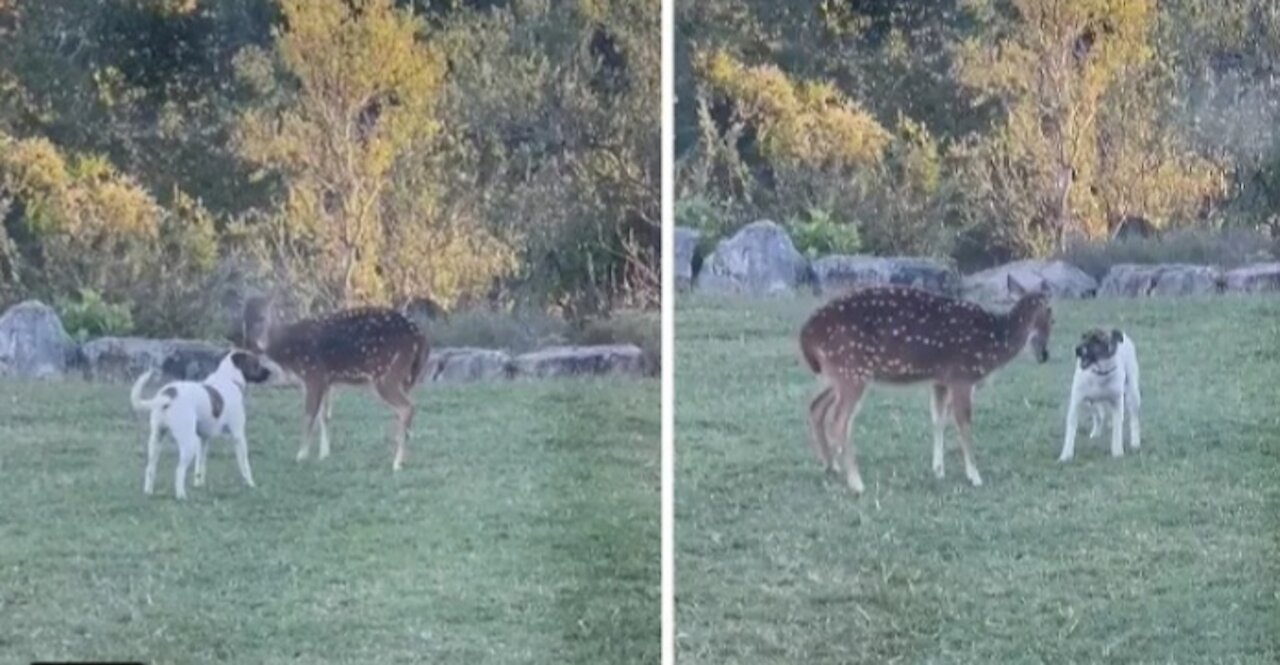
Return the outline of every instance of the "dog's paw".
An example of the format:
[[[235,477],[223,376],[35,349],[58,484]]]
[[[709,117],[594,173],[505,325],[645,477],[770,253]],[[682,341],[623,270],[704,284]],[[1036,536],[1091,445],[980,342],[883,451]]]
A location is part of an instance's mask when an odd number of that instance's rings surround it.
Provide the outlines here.
[[[309,448],[300,448],[295,457],[295,460],[299,462],[306,460],[310,454]]]
[[[973,487],[980,487],[983,485],[983,481],[979,472],[975,469],[972,469],[966,472],[966,474],[969,481]]]
[[[1060,463],[1066,463],[1072,461],[1074,456],[1073,454],[1063,453],[1058,457],[1057,461]]]
[[[945,477],[945,468],[943,464],[933,464],[932,467],[932,471],[935,478],[942,481]]]
[[[850,475],[847,479],[848,486],[852,493],[859,496],[865,492],[865,485],[860,477],[856,475]]]

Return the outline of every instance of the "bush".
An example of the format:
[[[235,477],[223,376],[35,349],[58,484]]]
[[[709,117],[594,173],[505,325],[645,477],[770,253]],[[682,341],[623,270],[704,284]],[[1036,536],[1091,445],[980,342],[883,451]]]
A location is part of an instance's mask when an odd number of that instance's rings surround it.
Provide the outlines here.
[[[835,219],[828,211],[816,208],[809,208],[804,215],[790,218],[784,223],[797,249],[811,259],[830,254],[854,254],[861,250],[862,244],[857,225],[850,223],[842,223]]]
[[[575,344],[592,345],[631,344],[640,348],[643,353],[646,373],[655,376],[661,369],[661,322],[660,313],[640,310],[621,310],[615,312],[608,318],[590,320],[574,332],[572,340]]]
[[[1079,243],[1072,245],[1058,257],[1098,279],[1102,278],[1113,265],[1129,263],[1142,264],[1175,263],[1214,265],[1229,269],[1254,262],[1275,260],[1276,256],[1271,238],[1262,233],[1251,230],[1211,230],[1181,229],[1150,238],[1131,237],[1120,241],[1093,243]]]
[[[93,337],[126,335],[133,331],[134,326],[130,306],[122,303],[107,303],[98,292],[91,289],[80,289],[76,300],[60,298],[55,302],[55,308],[58,312],[64,328],[80,342]]]
[[[598,345],[633,344],[643,351],[646,371],[656,374],[660,368],[661,348],[660,312],[636,309],[618,310],[604,318],[593,318],[573,323],[532,308],[507,312],[482,309],[460,311],[446,319],[438,319],[427,324],[428,335],[433,347],[474,347],[500,349],[517,354],[557,345]]]
[[[504,349],[514,353],[522,353],[542,347],[569,343],[570,336],[569,325],[562,319],[531,309],[507,312],[482,309],[473,309],[459,312],[445,319],[438,319],[428,325],[428,333],[432,346],[449,347],[466,346],[486,348]]]

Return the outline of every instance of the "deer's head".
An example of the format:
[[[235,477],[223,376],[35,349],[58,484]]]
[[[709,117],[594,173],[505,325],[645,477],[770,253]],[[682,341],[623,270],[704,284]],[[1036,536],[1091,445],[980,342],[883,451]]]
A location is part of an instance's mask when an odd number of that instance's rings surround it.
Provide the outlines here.
[[[1015,323],[1024,327],[1028,335],[1027,342],[1039,363],[1046,363],[1049,359],[1048,347],[1053,323],[1053,316],[1047,284],[1042,280],[1037,289],[1029,289],[1023,285],[1010,274],[1007,279],[1010,293],[1019,298],[1012,312]]]

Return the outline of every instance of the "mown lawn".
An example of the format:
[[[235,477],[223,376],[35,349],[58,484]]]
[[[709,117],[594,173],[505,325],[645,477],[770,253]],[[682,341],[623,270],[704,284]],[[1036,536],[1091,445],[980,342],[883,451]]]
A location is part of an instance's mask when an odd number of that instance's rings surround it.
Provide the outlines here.
[[[1280,652],[1280,299],[1223,299],[1057,302],[1051,362],[1039,366],[1026,354],[1001,371],[976,397],[974,434],[985,487],[969,487],[949,428],[946,480],[932,478],[928,388],[873,390],[854,426],[867,493],[855,499],[836,476],[823,476],[806,443],[805,412],[818,383],[800,361],[794,334],[818,302],[811,299],[762,301],[686,300],[677,304],[676,521],[678,647],[681,663],[1276,663]],[[1108,457],[1106,436],[1090,441],[1082,428],[1074,462],[1059,466],[1073,347],[1086,327],[1119,325],[1136,339],[1143,380],[1143,450],[1118,460]]]
[[[339,392],[331,425],[333,455],[323,462],[294,463],[300,428],[301,395],[294,390],[261,389],[250,394],[249,438],[257,490],[242,486],[228,445],[213,449],[206,488],[188,487],[189,501],[180,505],[171,494],[176,451],[168,444],[157,472],[157,495],[142,495],[145,422],[128,411],[127,387],[0,382],[0,664],[38,660],[129,659],[153,663],[653,663],[659,652],[659,385],[653,380],[571,380],[419,389],[417,418],[404,471],[391,473],[390,412],[365,391]]]

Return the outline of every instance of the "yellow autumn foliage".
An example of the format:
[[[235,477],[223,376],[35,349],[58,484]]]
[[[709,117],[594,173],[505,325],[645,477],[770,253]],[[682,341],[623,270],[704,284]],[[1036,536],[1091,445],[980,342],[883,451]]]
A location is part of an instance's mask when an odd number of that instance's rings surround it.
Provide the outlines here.
[[[771,161],[796,167],[827,169],[866,167],[878,164],[892,136],[873,117],[828,82],[796,82],[774,65],[746,66],[721,50],[700,56],[698,66],[701,81],[713,92],[732,100],[740,117],[756,126],[764,156]]]

